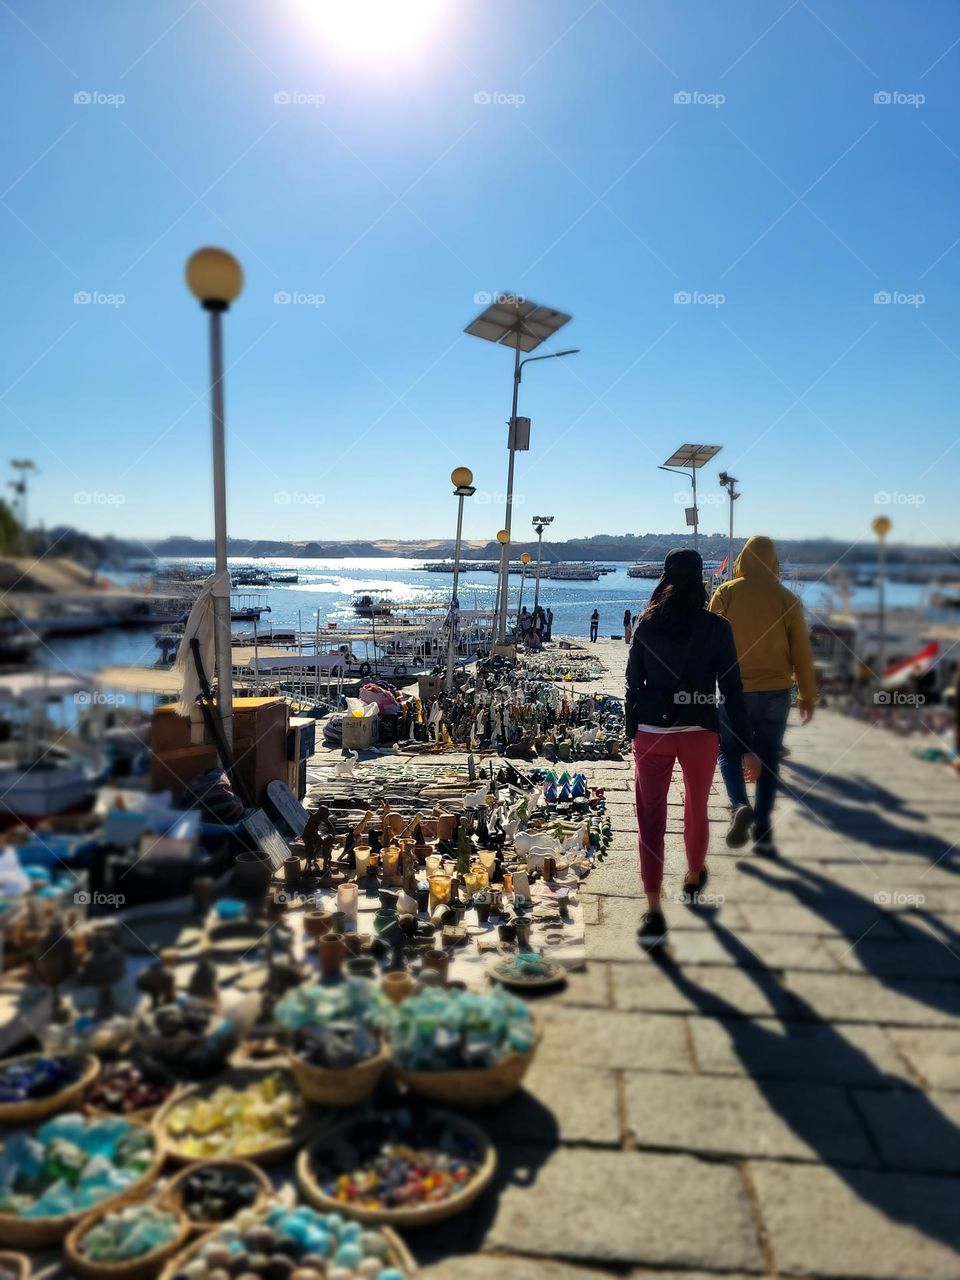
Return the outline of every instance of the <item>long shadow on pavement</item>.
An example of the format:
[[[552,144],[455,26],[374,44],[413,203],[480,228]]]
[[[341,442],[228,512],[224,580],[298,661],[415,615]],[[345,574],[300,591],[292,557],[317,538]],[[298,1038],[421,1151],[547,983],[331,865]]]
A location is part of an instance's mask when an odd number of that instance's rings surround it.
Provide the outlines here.
[[[857,1196],[887,1216],[955,1249],[960,1243],[960,1223],[955,1210],[955,1183],[950,1179],[940,1179],[946,1189],[940,1198],[930,1194],[931,1178],[898,1169],[897,1175],[835,1163],[825,1149],[823,1121],[809,1108],[789,1106],[789,1092],[782,1077],[773,1079],[766,1074],[766,1064],[782,1050],[783,1035],[744,1015],[736,1005],[704,990],[664,953],[651,955],[675,986],[702,1014],[723,1016],[736,1055],[771,1109]],[[830,1023],[824,1021],[807,1002],[793,994],[803,1018],[819,1023],[827,1051],[848,1063],[843,1078],[857,1078],[864,1083],[857,1088],[909,1094],[914,1106],[910,1122],[921,1128],[933,1150],[957,1151],[960,1146],[960,1129],[907,1080],[881,1071],[865,1054],[847,1041]],[[748,974],[771,1003],[780,987],[773,971],[751,967],[755,962],[748,948],[713,915],[707,918],[714,934],[743,972]]]
[[[850,943],[849,950],[857,959],[865,972],[896,992],[953,1017],[960,1016],[960,934],[931,914],[924,917],[937,931],[937,938],[912,922],[905,913],[883,913],[878,910],[877,919],[891,921],[902,937],[891,941],[873,941],[869,928]],[[872,905],[868,899],[806,866],[780,857],[776,865],[788,868],[799,880],[787,880],[772,876],[754,862],[741,862],[739,870],[773,888],[791,893],[796,899],[843,935],[848,932],[848,921]],[[916,973],[897,972],[886,962],[898,959],[896,949],[912,943],[914,956],[926,959],[932,971],[940,961],[947,961],[946,971],[923,973],[923,962]]]
[[[798,774],[819,790],[829,791],[843,798],[865,806],[876,805],[899,817],[912,821],[927,821],[923,813],[906,805],[902,797],[870,778],[862,776],[824,774],[815,767],[787,758],[783,763],[782,768]]]

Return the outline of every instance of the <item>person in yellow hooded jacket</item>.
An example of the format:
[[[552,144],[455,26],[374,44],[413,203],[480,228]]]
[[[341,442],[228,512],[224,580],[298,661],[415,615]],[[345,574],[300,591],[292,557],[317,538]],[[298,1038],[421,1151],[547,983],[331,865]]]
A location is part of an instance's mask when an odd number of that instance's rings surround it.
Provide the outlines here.
[[[779,765],[793,688],[796,683],[801,724],[811,721],[817,696],[816,677],[807,625],[800,600],[780,583],[777,552],[770,537],[754,536],[748,539],[736,561],[733,578],[719,587],[710,601],[709,610],[726,618],[733,630],[752,736],[753,751],[760,763],[753,808],[749,803],[741,761],[743,748],[732,740],[730,722],[721,709],[720,769],[734,814],[726,837],[730,847],[743,847],[752,834],[756,853],[770,857],[777,857],[772,830],[772,815],[779,782]]]

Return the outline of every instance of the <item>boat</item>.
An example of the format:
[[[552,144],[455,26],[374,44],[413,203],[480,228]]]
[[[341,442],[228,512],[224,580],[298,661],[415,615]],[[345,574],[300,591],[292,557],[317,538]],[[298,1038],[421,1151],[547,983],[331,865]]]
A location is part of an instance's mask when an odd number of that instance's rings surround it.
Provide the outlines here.
[[[234,587],[245,586],[269,586],[271,582],[271,577],[267,570],[250,567],[239,567],[231,571],[231,579]]]
[[[353,600],[353,610],[358,616],[374,618],[391,616],[393,602],[385,595],[375,597],[367,593],[356,593]]]
[[[7,711],[5,740],[0,745],[0,823],[24,822],[28,824],[89,807],[103,772],[104,759],[90,743],[51,721],[50,710],[61,703],[64,719],[69,721],[68,702],[75,707],[97,708],[92,682],[65,672],[38,669],[0,675],[0,702]]]
[[[626,571],[629,578],[654,580],[660,578],[663,572],[662,565],[654,562],[637,562]]]
[[[269,582],[273,584],[281,584],[288,585],[297,584],[299,580],[299,573],[295,572],[276,572],[269,575]]]
[[[592,564],[584,563],[579,564],[567,563],[552,565],[546,574],[540,574],[552,580],[577,581],[595,581],[599,579],[600,573]]]

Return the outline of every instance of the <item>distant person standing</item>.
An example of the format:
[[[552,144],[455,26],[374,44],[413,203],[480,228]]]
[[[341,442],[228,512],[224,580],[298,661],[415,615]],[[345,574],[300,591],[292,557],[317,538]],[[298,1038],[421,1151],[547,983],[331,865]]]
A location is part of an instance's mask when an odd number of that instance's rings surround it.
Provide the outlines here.
[[[546,640],[552,640],[552,635],[553,619],[554,617],[552,609],[548,607],[546,611]]]
[[[590,617],[590,642],[596,642],[598,638],[599,620],[599,611],[595,608]]]
[[[741,748],[734,739],[729,719],[721,708],[720,770],[734,811],[726,842],[733,848],[746,844],[752,832],[755,853],[775,859],[777,852],[772,833],[772,815],[779,782],[779,766],[794,681],[798,688],[798,704],[801,725],[811,722],[817,695],[816,677],[807,625],[800,600],[780,583],[778,557],[772,540],[761,535],[749,538],[736,561],[733,578],[716,589],[709,610],[727,619],[733,629],[754,751],[759,763],[753,808],[749,805],[745,779],[740,764]]]
[[[629,608],[625,610],[623,619],[624,637],[625,644],[630,645],[632,638],[632,617]]]

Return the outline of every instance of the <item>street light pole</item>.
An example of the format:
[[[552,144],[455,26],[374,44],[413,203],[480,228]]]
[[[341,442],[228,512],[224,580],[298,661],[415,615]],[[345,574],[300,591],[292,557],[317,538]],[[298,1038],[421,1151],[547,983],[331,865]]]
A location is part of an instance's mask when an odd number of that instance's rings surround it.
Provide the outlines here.
[[[28,494],[28,479],[30,472],[35,471],[35,463],[29,459],[13,459],[10,465],[18,475],[18,479],[13,482],[13,489],[19,500],[20,541],[23,554],[29,553]]]
[[[728,579],[732,579],[734,562],[733,555],[734,503],[741,495],[736,489],[737,479],[723,470],[719,475],[720,485],[727,490],[729,502],[729,522],[727,563]]]
[[[522,612],[523,597],[524,591],[526,571],[531,558],[528,552],[523,552],[520,557],[521,567],[521,581],[518,600],[517,621],[517,631],[519,634],[520,626],[520,616]]]
[[[542,561],[542,540],[545,527],[553,522],[554,517],[550,516],[533,517],[532,521],[538,536],[538,550],[535,589],[534,612],[535,614],[539,603],[540,579]]]
[[[877,569],[878,613],[878,647],[877,672],[878,680],[882,680],[886,667],[886,627],[885,604],[885,539],[892,526],[892,521],[887,516],[878,516],[872,522],[872,528],[879,541]]]
[[[458,500],[458,511],[457,528],[454,554],[453,579],[449,620],[449,629],[445,678],[445,690],[452,690],[455,656],[457,618],[459,610],[458,599],[458,585],[460,566],[464,499],[475,492],[472,473],[467,467],[458,467],[451,474],[451,481],[455,486],[454,493]]]
[[[227,563],[227,526],[222,334],[222,316],[243,289],[243,273],[239,263],[226,251],[215,248],[205,248],[194,253],[188,262],[186,274],[189,287],[209,315],[210,368],[216,575],[213,591],[215,656],[217,679],[217,705],[227,750],[233,751],[233,701],[230,584]]]
[[[519,390],[521,378],[522,363],[520,359],[520,347],[518,343],[515,349],[515,358],[512,403],[508,442],[509,454],[505,520],[504,525],[508,538],[501,546],[500,575],[500,598],[498,602],[497,636],[500,643],[505,643],[506,618],[508,594],[509,554],[509,538],[512,528],[512,510],[516,447],[516,426]]]

